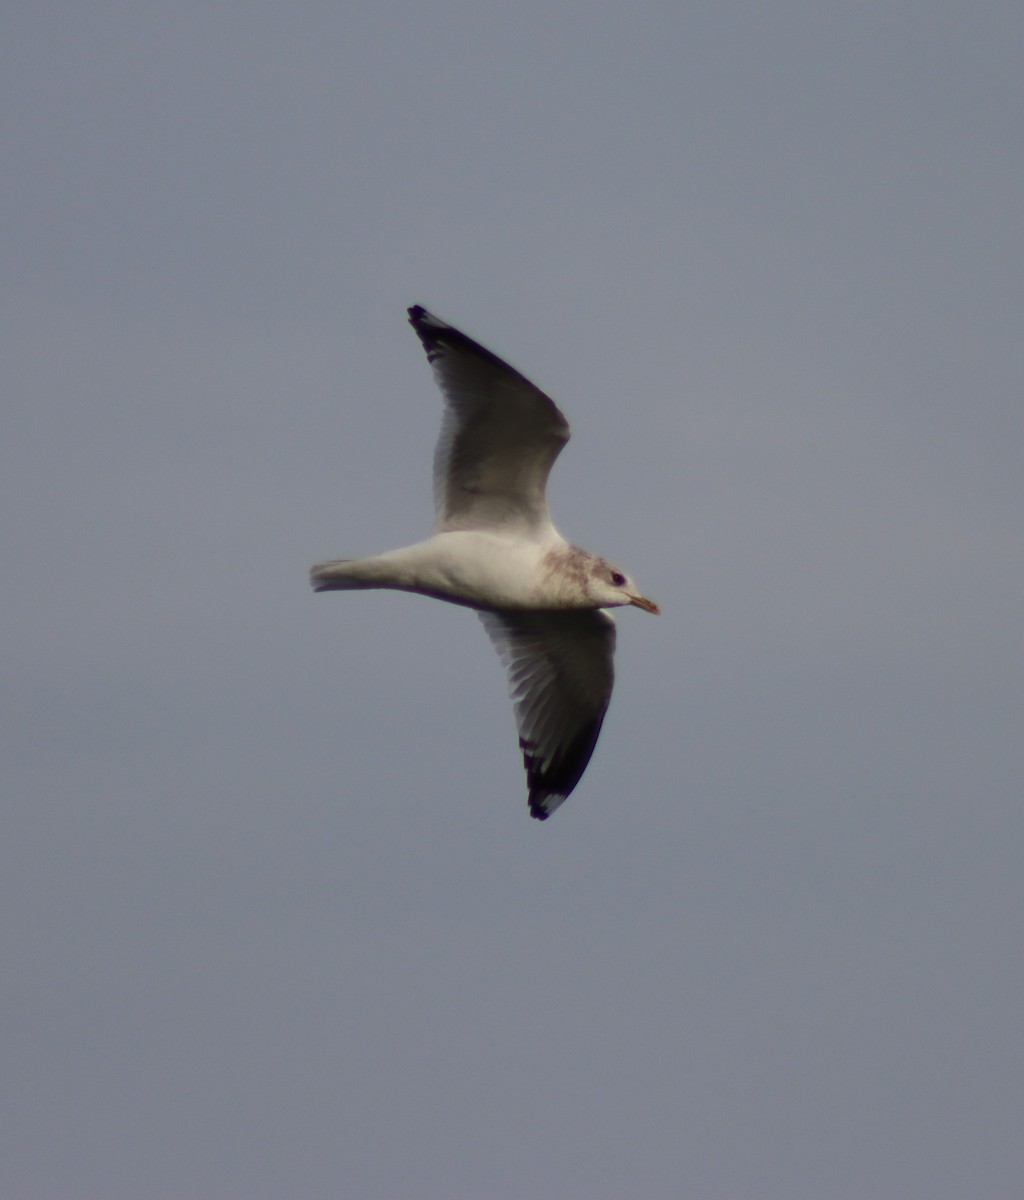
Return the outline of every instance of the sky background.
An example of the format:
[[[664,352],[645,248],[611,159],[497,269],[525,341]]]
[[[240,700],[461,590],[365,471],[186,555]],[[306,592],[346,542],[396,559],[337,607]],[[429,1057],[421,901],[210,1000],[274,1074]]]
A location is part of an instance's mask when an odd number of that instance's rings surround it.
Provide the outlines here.
[[[615,2],[46,2],[9,2],[0,14],[2,183],[3,835],[0,839],[0,1193],[8,1200],[261,1200],[350,1197],[438,1200],[955,1200],[1019,1196],[1024,1169],[1022,528],[1024,524],[1024,13],[1018,0]],[[664,615],[621,614],[617,689],[596,755],[573,797],[544,825],[530,820],[503,670],[470,613],[410,595],[313,595],[305,577],[313,560],[377,552],[419,539],[430,527],[430,460],[442,405],[404,309],[418,301],[479,339],[555,396],[575,428],[549,493],[565,535],[626,567]]]

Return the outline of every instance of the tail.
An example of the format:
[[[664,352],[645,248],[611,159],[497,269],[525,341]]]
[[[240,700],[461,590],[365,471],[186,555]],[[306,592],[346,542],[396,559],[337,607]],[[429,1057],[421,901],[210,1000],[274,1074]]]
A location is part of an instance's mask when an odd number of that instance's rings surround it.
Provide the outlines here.
[[[414,546],[391,551],[385,554],[363,558],[327,561],[314,565],[311,570],[311,583],[316,591],[365,589],[376,588],[420,591],[416,585],[418,581],[416,563],[422,556],[422,547]]]
[[[362,559],[327,561],[316,564],[310,570],[310,581],[315,591],[348,590],[372,588],[381,585],[367,579]]]

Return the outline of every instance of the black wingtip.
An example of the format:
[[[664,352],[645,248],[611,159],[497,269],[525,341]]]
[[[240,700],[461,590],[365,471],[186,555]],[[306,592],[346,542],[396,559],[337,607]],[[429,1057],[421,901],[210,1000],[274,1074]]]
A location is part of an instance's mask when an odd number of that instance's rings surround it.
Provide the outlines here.
[[[409,322],[420,337],[430,336],[431,332],[437,330],[446,330],[450,328],[446,323],[433,315],[421,305],[414,305],[407,309]]]
[[[463,336],[442,321],[435,317],[421,305],[414,305],[407,310],[409,322],[419,338],[431,364],[441,355],[440,342],[443,335],[459,337]]]
[[[533,391],[539,390],[517,370],[506,361],[461,331],[433,314],[420,305],[414,305],[408,309],[408,319],[420,340],[431,364],[442,358],[446,351],[477,358],[502,372],[520,380]]]

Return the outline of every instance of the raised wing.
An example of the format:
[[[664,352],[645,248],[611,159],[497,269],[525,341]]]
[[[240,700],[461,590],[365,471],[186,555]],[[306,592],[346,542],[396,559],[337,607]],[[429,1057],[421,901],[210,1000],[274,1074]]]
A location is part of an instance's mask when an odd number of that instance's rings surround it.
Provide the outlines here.
[[[522,611],[478,612],[478,614],[507,670],[527,776],[531,816],[544,821],[567,797],[581,778],[595,747],[611,695],[614,673],[615,624],[604,610]]]
[[[454,328],[417,306],[408,309],[410,322],[421,341],[447,405],[434,459],[434,496],[437,519],[434,531],[465,529],[517,529],[539,537],[551,526],[544,492],[551,467],[569,437],[569,425],[553,401],[508,364]]]

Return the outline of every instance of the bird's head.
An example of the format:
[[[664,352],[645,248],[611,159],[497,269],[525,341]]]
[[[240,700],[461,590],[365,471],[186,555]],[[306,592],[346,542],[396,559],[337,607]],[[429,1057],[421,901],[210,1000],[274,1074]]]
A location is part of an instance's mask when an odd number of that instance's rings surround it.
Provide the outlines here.
[[[660,608],[655,602],[643,596],[630,576],[606,560],[598,558],[591,572],[590,582],[591,590],[595,598],[599,600],[602,607],[634,606],[654,615],[660,614]]]

